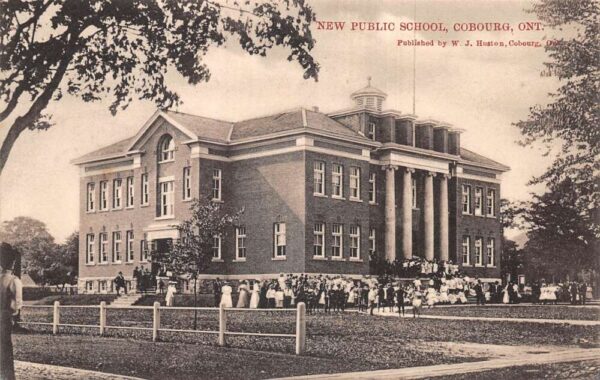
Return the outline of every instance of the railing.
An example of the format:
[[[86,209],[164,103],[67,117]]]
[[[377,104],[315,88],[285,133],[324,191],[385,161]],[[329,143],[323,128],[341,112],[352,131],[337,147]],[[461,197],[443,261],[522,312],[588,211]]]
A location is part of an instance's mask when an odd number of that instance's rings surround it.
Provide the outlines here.
[[[19,322],[25,325],[37,325],[52,326],[52,331],[55,335],[59,333],[59,327],[99,328],[99,334],[103,337],[108,329],[141,330],[152,331],[152,341],[159,341],[159,332],[171,332],[213,334],[218,335],[217,345],[226,346],[226,335],[271,337],[282,338],[295,338],[295,349],[296,354],[300,355],[305,352],[306,332],[306,308],[304,303],[298,303],[296,310],[296,325],[294,334],[242,332],[227,331],[227,315],[232,312],[291,312],[295,309],[260,309],[238,308],[225,308],[222,304],[219,308],[211,307],[161,307],[159,302],[155,302],[153,306],[107,306],[103,300],[99,306],[93,305],[60,305],[59,301],[55,301],[53,305],[23,305],[23,308],[52,308],[52,323],[46,322],[31,322],[25,321]],[[206,310],[219,311],[219,331],[209,330],[193,330],[183,329],[161,328],[161,310],[174,310],[199,311]],[[107,326],[106,309],[148,310],[152,310],[152,327],[124,326]],[[60,323],[60,310],[69,308],[99,308],[99,325],[87,324]]]

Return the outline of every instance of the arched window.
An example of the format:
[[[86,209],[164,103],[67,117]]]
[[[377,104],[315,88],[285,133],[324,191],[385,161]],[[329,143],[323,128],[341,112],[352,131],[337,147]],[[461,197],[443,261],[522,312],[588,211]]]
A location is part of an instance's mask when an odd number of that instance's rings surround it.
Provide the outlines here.
[[[159,147],[159,162],[170,161],[174,159],[175,144],[171,136],[167,135],[160,140]]]

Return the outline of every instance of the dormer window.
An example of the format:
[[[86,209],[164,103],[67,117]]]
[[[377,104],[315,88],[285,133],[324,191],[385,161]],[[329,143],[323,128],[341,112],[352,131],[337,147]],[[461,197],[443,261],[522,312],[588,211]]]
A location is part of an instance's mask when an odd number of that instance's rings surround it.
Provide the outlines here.
[[[375,141],[376,139],[376,125],[374,122],[370,122],[368,125],[367,137],[372,140]]]
[[[159,147],[159,162],[164,162],[173,161],[174,159],[175,143],[171,136],[166,135],[160,140]]]

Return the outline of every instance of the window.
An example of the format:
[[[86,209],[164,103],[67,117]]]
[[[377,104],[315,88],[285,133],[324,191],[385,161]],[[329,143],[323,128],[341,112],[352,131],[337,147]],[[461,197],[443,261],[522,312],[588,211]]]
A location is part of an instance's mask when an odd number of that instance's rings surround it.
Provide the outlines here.
[[[90,264],[94,263],[94,253],[95,235],[93,234],[87,234],[86,237],[86,264]]]
[[[275,257],[282,258],[286,256],[286,227],[285,223],[275,223],[274,228],[274,251]]]
[[[360,259],[360,226],[350,226],[350,259],[356,259],[356,260]]]
[[[340,224],[332,224],[332,258],[342,258],[343,240],[343,226]]]
[[[169,136],[164,136],[161,140],[159,144],[159,162],[172,161],[174,158],[175,144],[173,139]]]
[[[141,175],[141,194],[142,192],[141,200],[141,204],[144,205],[148,205],[149,201],[149,190],[148,175],[149,174],[145,173]]]
[[[493,189],[488,189],[487,192],[487,208],[486,212],[487,216],[495,216],[495,190]]]
[[[314,195],[325,195],[325,163],[320,161],[314,161]]]
[[[372,203],[376,203],[376,173],[370,173],[369,178],[369,187],[368,191],[369,197],[369,202]]]
[[[174,181],[168,181],[160,183],[160,200],[161,204],[160,209],[160,217],[174,216],[174,198],[173,194],[174,190]]]
[[[360,199],[360,168],[356,167],[351,167],[350,170],[350,199],[354,199],[356,200]]]
[[[245,260],[246,258],[246,228],[244,227],[239,227],[237,228],[236,229],[236,260]]]
[[[479,216],[483,215],[483,188],[479,187],[475,187],[475,207],[474,214]]]
[[[412,199],[411,204],[412,202],[412,208],[417,208],[417,180],[416,178],[412,178],[411,181],[411,187]]]
[[[133,262],[134,260],[134,232],[130,230],[126,232],[126,261],[129,262]]]
[[[368,124],[367,137],[370,139],[374,141],[376,140],[376,125],[373,121]]]
[[[107,286],[106,281],[99,281],[99,291],[104,292],[106,292],[107,288]]]
[[[106,181],[101,181],[100,184],[100,210],[107,210],[108,208],[108,198],[107,200],[108,194],[108,182]]]
[[[213,254],[212,260],[221,260],[221,248],[222,246],[221,241],[221,237],[219,236],[213,236],[212,250]]]
[[[87,192],[86,211],[91,212],[95,210],[95,183],[88,183],[87,186]]]
[[[115,262],[120,263],[121,261],[121,232],[113,232],[113,244],[112,257],[112,261]]]
[[[93,290],[93,282],[91,281],[86,281],[86,291],[88,292],[92,292]]]
[[[369,233],[369,255],[372,255],[376,253],[376,229],[374,228],[370,228]]]
[[[315,223],[314,228],[314,243],[313,245],[314,249],[313,253],[314,257],[324,257],[324,223]]]
[[[183,200],[187,200],[191,199],[192,195],[191,184],[191,168],[186,166],[183,170]]]
[[[107,263],[108,261],[107,246],[107,234],[105,233],[100,233],[99,236],[99,247],[100,263]]]
[[[149,258],[148,242],[145,240],[140,240],[140,262],[147,262]]]
[[[221,200],[222,192],[221,193],[222,185],[222,173],[220,169],[214,169],[213,172],[212,182],[213,196],[213,200],[221,201],[219,200]]]
[[[462,261],[463,265],[469,265],[470,263],[470,237],[468,236],[463,236],[462,243]]]
[[[112,205],[113,209],[118,209],[122,207],[122,180],[120,179],[115,179],[113,182],[113,201]]]
[[[471,210],[471,186],[467,185],[462,185],[462,210],[463,214],[470,214]]]
[[[487,265],[490,266],[495,266],[495,239],[493,238],[488,238],[487,245]]]
[[[338,164],[332,164],[332,197],[339,197],[339,198],[343,197],[343,166]]]
[[[134,205],[134,177],[127,177],[126,181],[127,191],[126,203],[126,207],[133,207]]]
[[[483,264],[483,254],[482,250],[483,240],[482,238],[476,238],[475,241],[475,265],[478,266],[482,266]]]

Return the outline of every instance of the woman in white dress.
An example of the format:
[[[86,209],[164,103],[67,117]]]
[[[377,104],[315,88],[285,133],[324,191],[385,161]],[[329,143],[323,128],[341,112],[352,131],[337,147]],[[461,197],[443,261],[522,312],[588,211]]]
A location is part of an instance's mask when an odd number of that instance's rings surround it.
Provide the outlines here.
[[[275,292],[275,307],[278,308],[283,308],[284,306],[284,296],[285,296],[284,292],[280,286],[277,286],[277,288]]]
[[[227,308],[231,308],[233,307],[232,296],[232,288],[227,281],[224,286],[222,288],[222,292],[221,301],[220,305],[222,305]]]
[[[433,287],[429,287],[426,294],[426,299],[428,307],[429,308],[430,308],[435,305],[437,296],[436,293],[435,289]]]
[[[413,318],[416,318],[418,315],[420,318],[420,311],[422,304],[421,296],[422,296],[421,292],[417,289],[415,289],[414,293],[413,291],[412,302]]]
[[[446,284],[442,284],[440,287],[440,302],[443,303],[447,303],[449,302],[448,293],[448,287]]]
[[[254,309],[258,308],[260,297],[260,285],[259,281],[254,281],[253,287],[252,288],[252,292],[250,300],[250,304],[249,307]]]
[[[244,281],[239,285],[238,289],[239,295],[238,301],[236,307],[239,308],[247,308],[248,306],[248,301],[249,299],[248,294],[249,288],[248,290],[248,285],[246,281]]]
[[[503,293],[503,302],[504,304],[508,304],[510,303],[510,299],[509,294],[508,287],[512,285],[509,284],[504,288]]]

